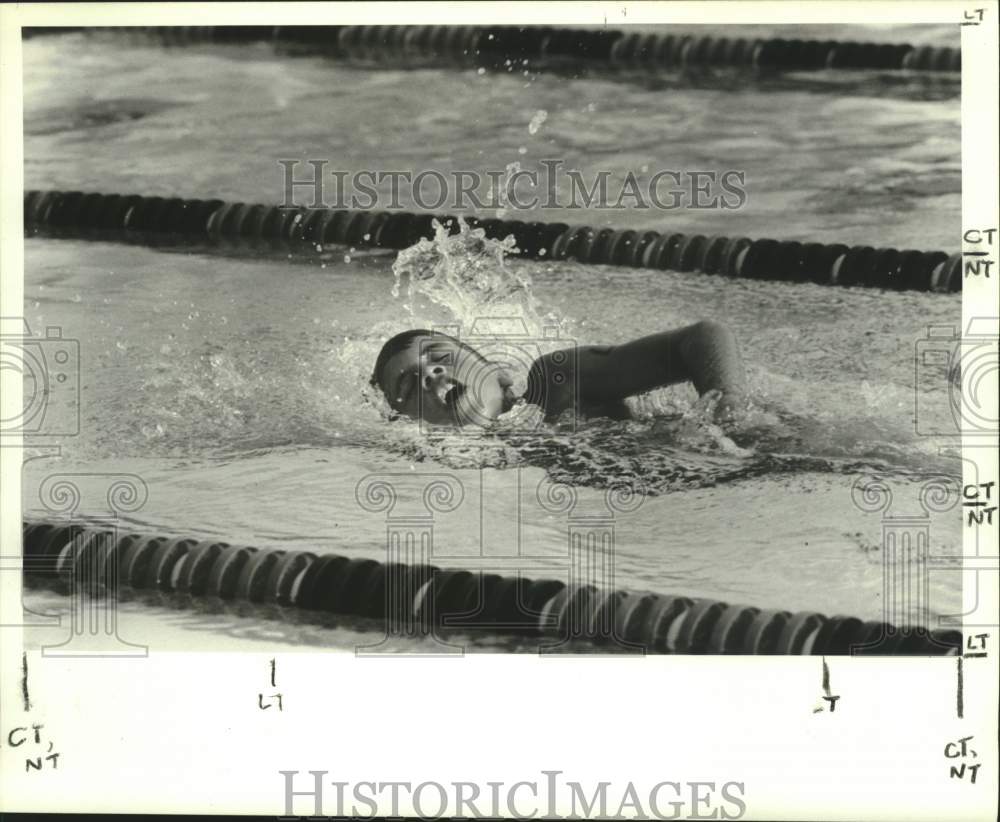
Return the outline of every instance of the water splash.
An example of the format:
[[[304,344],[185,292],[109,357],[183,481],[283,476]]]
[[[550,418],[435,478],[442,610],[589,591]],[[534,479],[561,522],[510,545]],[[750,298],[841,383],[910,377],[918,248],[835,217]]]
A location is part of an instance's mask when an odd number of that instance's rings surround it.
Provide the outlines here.
[[[532,291],[532,281],[525,267],[511,265],[507,258],[518,251],[512,235],[500,240],[486,238],[484,229],[471,229],[463,219],[458,218],[458,233],[451,234],[446,227],[434,221],[435,235],[431,240],[422,239],[416,245],[401,251],[393,265],[394,283],[392,294],[398,298],[403,280],[407,282],[405,307],[414,319],[413,304],[418,297],[424,297],[447,311],[461,330],[467,333],[474,329],[496,328],[496,321],[515,323],[526,335],[548,339],[566,323],[552,311],[543,315]]]

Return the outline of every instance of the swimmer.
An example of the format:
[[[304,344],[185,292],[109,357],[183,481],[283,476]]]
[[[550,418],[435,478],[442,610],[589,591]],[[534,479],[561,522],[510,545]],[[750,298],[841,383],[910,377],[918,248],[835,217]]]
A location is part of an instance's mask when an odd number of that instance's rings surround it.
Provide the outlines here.
[[[446,334],[420,329],[403,332],[386,341],[378,356],[370,383],[382,391],[395,414],[443,425],[487,424],[523,401],[541,407],[546,421],[552,421],[569,408],[588,417],[630,418],[624,399],[676,383],[691,382],[700,395],[715,391],[720,395],[715,411],[717,422],[731,419],[747,403],[746,377],[735,336],[727,326],[711,321],[701,321],[689,326],[654,334],[619,345],[586,345],[563,349],[540,356],[531,365],[523,398],[513,391],[513,381],[503,366],[492,362],[470,346]]]

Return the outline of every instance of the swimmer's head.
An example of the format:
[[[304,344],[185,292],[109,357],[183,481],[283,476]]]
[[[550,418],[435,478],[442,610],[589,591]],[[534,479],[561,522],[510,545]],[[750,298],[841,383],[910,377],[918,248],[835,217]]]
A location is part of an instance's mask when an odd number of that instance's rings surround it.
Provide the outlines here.
[[[509,375],[498,365],[487,360],[474,349],[445,334],[419,329],[398,334],[385,343],[377,358],[371,383],[381,389],[389,404],[396,413],[433,424],[484,424],[509,410],[516,400]]]

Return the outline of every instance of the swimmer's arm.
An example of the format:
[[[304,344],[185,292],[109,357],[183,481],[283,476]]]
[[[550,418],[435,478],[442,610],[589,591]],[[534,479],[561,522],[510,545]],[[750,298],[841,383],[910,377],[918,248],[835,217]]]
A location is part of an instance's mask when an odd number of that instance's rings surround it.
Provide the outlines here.
[[[578,363],[581,394],[620,399],[679,382],[690,381],[701,396],[710,390],[718,390],[734,399],[746,394],[746,376],[735,336],[729,328],[718,322],[702,321],[687,327],[646,336],[615,347],[606,355],[592,355],[582,348]]]
[[[726,417],[743,404],[747,395],[745,371],[734,333],[727,327],[714,321],[701,321],[690,326],[647,336],[613,347],[583,346],[563,352],[575,360],[575,381],[564,366],[567,378],[561,383],[568,387],[575,382],[579,404],[584,407],[617,403],[628,397],[680,382],[690,381],[700,395],[716,389],[722,394],[716,413]],[[569,391],[557,389],[549,376],[557,370],[549,354],[540,359],[546,370],[545,382],[551,390],[546,392],[544,407],[547,415],[557,414],[575,403]],[[541,375],[536,372],[536,382]]]

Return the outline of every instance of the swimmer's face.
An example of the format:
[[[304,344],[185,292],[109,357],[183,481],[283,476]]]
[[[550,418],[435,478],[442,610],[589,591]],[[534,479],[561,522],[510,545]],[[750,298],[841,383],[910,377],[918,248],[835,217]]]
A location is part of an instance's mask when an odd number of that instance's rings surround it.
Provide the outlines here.
[[[429,335],[414,338],[410,346],[389,358],[377,378],[392,408],[399,413],[433,424],[484,424],[509,410],[516,400],[510,377],[501,367],[482,358],[474,349],[448,337]]]

